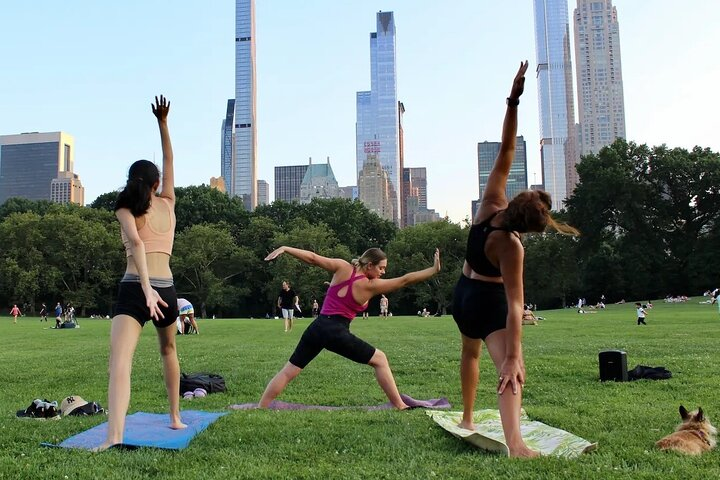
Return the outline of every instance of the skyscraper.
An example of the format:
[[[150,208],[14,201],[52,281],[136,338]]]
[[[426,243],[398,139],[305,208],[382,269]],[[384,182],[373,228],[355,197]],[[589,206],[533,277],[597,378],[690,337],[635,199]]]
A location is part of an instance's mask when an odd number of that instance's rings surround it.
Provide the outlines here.
[[[78,175],[70,171],[59,171],[57,177],[51,181],[50,196],[50,201],[56,203],[64,204],[73,203],[80,205],[84,205],[84,189]]]
[[[267,205],[270,203],[269,198],[269,185],[267,181],[258,178],[257,183],[258,201],[258,205]]]
[[[235,72],[235,106],[234,117],[235,145],[232,181],[228,189],[231,195],[242,197],[246,210],[253,210],[257,204],[257,196],[256,185],[257,181],[256,130],[256,82],[255,59],[255,11],[254,0],[236,0],[236,27],[235,50],[236,55]]]
[[[364,203],[368,210],[374,212],[382,218],[391,221],[396,221],[398,214],[394,210],[396,203],[392,197],[391,188],[388,172],[381,165],[378,156],[369,154],[361,171],[358,176],[358,185],[359,199]]]
[[[63,203],[67,201],[82,202],[83,190],[79,178],[73,174],[74,162],[74,138],[68,134],[63,132],[33,133],[0,136],[0,205],[13,196],[33,200],[51,200],[55,198]],[[51,196],[53,182],[57,184],[55,189],[56,197]]]
[[[300,186],[300,203],[308,203],[314,198],[324,199],[339,198],[341,197],[339,185],[335,177],[328,157],[326,164],[313,164],[311,160]]]
[[[226,186],[232,185],[234,140],[233,132],[235,107],[235,100],[230,98],[227,102],[226,116],[222,123],[221,134],[221,176]]]
[[[509,200],[519,193],[527,189],[528,180],[527,167],[527,158],[526,143],[523,136],[518,136],[516,139],[516,146],[513,161],[507,181],[506,188],[506,195]],[[485,188],[487,184],[488,177],[500,150],[501,142],[491,142],[485,141],[478,144],[479,199],[482,199]]]
[[[578,106],[580,150],[581,155],[595,153],[618,138],[626,138],[623,85],[619,33],[619,26],[616,8],[612,6],[612,0],[578,0],[574,15],[575,51]]]
[[[359,195],[362,200],[368,199],[374,206],[384,204],[385,200],[380,198],[371,200],[368,192],[363,193],[359,176],[369,158],[374,162],[376,158],[381,168],[387,174],[389,199],[392,208],[382,210],[392,212],[391,220],[400,226],[401,218],[402,173],[399,149],[400,105],[397,99],[395,26],[393,12],[378,12],[376,18],[376,32],[370,33],[370,51],[371,85],[370,91],[357,92],[356,155]],[[376,194],[381,195],[383,190],[373,190]],[[373,182],[364,182],[367,186]]]
[[[578,160],[576,143],[574,108],[567,0],[534,0],[538,95],[540,118],[540,134],[541,160],[544,186],[552,196],[554,209],[561,209],[577,182],[576,164]]]
[[[288,202],[295,201],[299,201],[300,197],[300,188],[301,184],[309,165],[296,165],[292,166],[276,166],[274,169],[274,185],[275,191],[274,200],[280,200]]]

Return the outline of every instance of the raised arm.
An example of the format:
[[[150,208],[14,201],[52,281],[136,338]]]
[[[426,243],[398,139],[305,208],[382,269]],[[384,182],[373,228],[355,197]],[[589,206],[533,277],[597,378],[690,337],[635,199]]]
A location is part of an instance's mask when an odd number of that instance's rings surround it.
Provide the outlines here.
[[[507,200],[505,191],[507,180],[513,160],[515,151],[517,130],[517,111],[520,97],[524,89],[525,73],[528,67],[528,61],[522,62],[513,81],[510,95],[507,99],[507,106],[503,124],[500,150],[488,178],[482,200],[483,204],[487,203],[503,208],[507,205]],[[480,209],[477,214],[480,215]]]
[[[129,242],[130,253],[139,276],[142,289],[145,295],[147,305],[150,311],[151,317],[155,319],[165,318],[160,309],[159,304],[166,307],[169,306],[150,285],[147,263],[144,244],[138,233],[135,218],[128,208],[120,208],[115,212],[123,231]]]
[[[433,260],[433,265],[425,269],[408,273],[402,276],[391,279],[373,279],[367,282],[366,291],[368,294],[368,300],[375,295],[389,293],[404,287],[427,280],[436,274],[441,270],[440,253],[436,247],[434,254]],[[357,301],[364,300],[356,296]]]
[[[160,132],[163,156],[161,196],[169,199],[175,201],[174,181],[173,152],[169,132],[167,120],[170,106],[170,102],[161,94],[159,98],[155,96],[155,104],[151,105],[153,113],[157,119]]]
[[[270,253],[265,259],[267,262],[273,260],[283,253],[289,254],[308,264],[320,267],[330,272],[334,272],[343,267],[349,265],[347,261],[340,259],[330,258],[322,256],[310,251],[286,246],[282,246]]]

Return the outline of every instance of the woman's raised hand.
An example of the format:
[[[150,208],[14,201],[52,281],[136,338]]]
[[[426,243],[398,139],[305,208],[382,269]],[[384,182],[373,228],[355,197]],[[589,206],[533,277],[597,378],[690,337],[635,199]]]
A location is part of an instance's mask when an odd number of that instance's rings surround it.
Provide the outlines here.
[[[264,260],[269,261],[273,260],[283,253],[284,253],[284,249],[285,247],[284,246],[278,248],[266,256]]]
[[[159,121],[166,121],[169,111],[170,106],[170,102],[162,95],[160,95],[159,100],[157,96],[155,98],[155,104],[151,104],[152,111],[158,120]]]
[[[436,273],[441,271],[440,253],[439,248],[436,248],[434,255],[434,266]]]
[[[520,66],[516,75],[513,81],[511,92],[509,98],[515,99],[519,99],[522,94],[524,90],[525,74],[528,68],[528,60],[520,63]]]

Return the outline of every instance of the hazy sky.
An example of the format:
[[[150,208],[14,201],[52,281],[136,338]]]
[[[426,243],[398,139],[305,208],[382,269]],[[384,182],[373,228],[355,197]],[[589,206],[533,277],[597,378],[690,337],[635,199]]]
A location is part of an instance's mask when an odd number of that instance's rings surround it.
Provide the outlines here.
[[[520,60],[529,59],[531,67],[519,112],[519,132],[528,142],[529,182],[541,182],[533,11],[532,0],[433,0],[256,0],[257,108],[259,178],[269,181],[273,198],[275,166],[330,160],[340,185],[355,185],[355,92],[369,89],[369,33],[375,30],[375,13],[380,10],[396,13],[398,96],[407,109],[404,119],[406,166],[428,168],[428,206],[458,222],[470,214],[470,201],[477,198],[477,142],[499,140],[505,99]],[[150,103],[154,95],[162,93],[171,99],[170,128],[176,159],[176,181],[179,186],[204,183],[220,173],[220,130],[228,98],[234,97],[234,0],[189,1],[127,0],[122,2],[37,0],[32,2],[4,2],[0,15],[0,134],[64,131],[76,138],[75,168],[86,189],[86,203],[124,184],[128,166],[139,157],[160,160],[160,142]],[[717,55],[720,39],[720,2],[703,0],[615,0],[619,19],[628,139],[638,142],[690,148],[696,144],[720,151],[720,97],[715,88],[720,77]],[[577,2],[569,0],[569,19]]]

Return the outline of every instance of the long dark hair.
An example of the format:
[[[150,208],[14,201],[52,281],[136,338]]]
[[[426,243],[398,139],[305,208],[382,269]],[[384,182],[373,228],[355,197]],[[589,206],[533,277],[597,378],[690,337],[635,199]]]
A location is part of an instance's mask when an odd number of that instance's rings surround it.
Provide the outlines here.
[[[144,215],[149,208],[153,192],[153,188],[159,181],[160,174],[158,168],[154,163],[147,160],[138,160],[131,165],[128,174],[128,179],[125,187],[118,195],[115,206],[115,211],[121,208],[128,208],[135,218]]]
[[[566,224],[555,221],[550,213],[552,204],[550,195],[546,192],[541,190],[529,190],[517,194],[509,203],[505,211],[505,216],[504,227],[510,230],[516,231],[520,233],[535,232],[542,232],[548,227],[552,228],[562,234],[573,235],[579,235],[579,232],[573,227]]]

